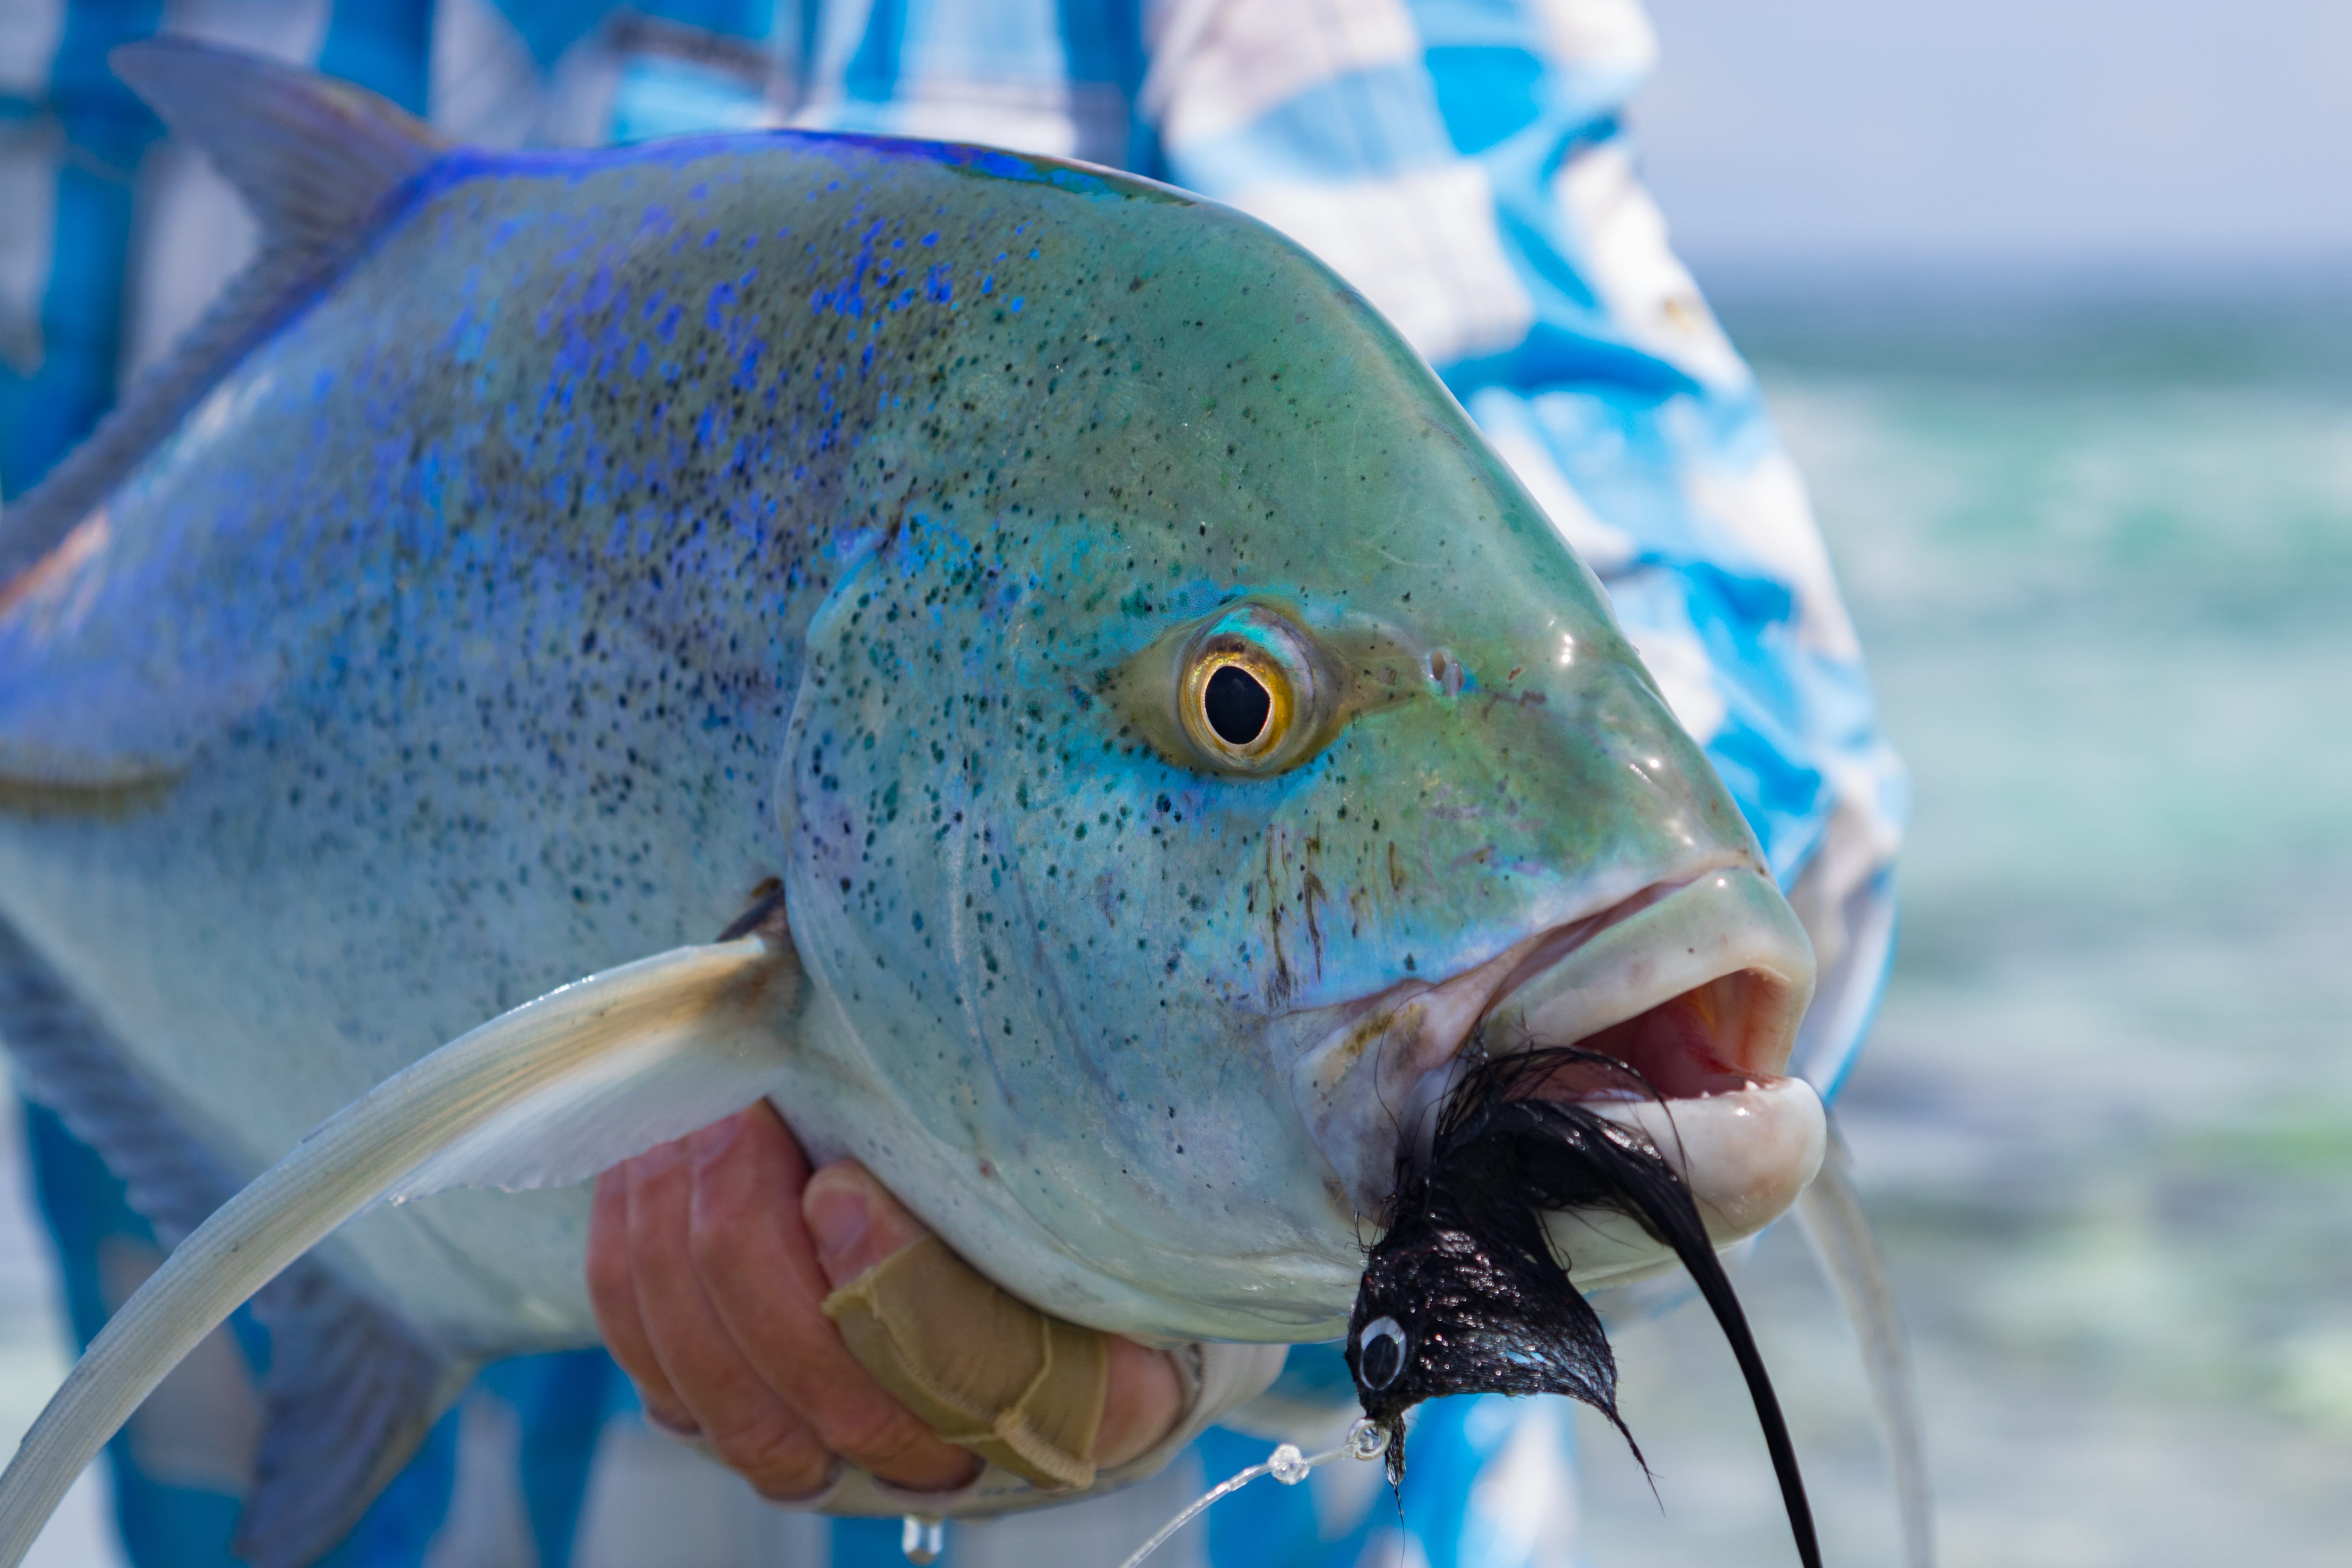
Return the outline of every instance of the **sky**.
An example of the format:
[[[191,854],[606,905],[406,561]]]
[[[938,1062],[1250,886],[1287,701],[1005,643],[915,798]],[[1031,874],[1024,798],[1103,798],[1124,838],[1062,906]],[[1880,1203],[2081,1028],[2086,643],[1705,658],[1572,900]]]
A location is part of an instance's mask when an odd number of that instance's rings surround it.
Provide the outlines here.
[[[1894,272],[2121,270],[2161,272],[2339,271],[2352,283],[2352,0],[1648,0],[1663,48],[1659,71],[1633,110],[1649,178],[1682,252],[1706,276],[1820,267]]]

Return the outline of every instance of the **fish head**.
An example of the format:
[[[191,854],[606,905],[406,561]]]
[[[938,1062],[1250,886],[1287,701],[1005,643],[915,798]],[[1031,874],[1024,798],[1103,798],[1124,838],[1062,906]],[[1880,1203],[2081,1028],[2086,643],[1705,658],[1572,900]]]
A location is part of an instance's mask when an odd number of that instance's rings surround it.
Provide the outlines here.
[[[1779,1078],[1813,983],[1811,952],[1740,814],[1618,626],[1599,584],[1419,356],[1348,285],[1293,244],[1240,215],[1107,179],[1118,202],[1085,215],[1084,245],[1041,219],[996,264],[993,313],[973,310],[923,348],[901,434],[872,445],[873,548],[841,574],[814,627],[778,787],[790,834],[793,929],[843,1046],[897,1120],[849,1151],[946,1195],[925,1216],[1013,1289],[1082,1321],[1142,1334],[1301,1340],[1339,1332],[1398,1168],[1465,1061],[1534,1043],[1584,1045],[1627,1059],[1666,1098],[1621,1112],[1670,1119],[1726,1237],[1755,1228],[1790,1200],[1820,1153],[1819,1102]],[[1617,1274],[1668,1257],[1636,1234],[1604,1255]]]

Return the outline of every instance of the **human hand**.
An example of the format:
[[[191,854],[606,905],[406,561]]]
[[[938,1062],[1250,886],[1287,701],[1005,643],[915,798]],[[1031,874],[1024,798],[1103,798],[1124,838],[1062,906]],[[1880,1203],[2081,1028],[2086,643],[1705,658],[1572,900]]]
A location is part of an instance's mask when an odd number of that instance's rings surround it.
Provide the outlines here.
[[[941,1438],[890,1394],[853,1358],[821,1305],[831,1292],[929,1233],[861,1165],[844,1160],[812,1174],[796,1139],[765,1102],[608,1171],[597,1181],[586,1268],[590,1295],[611,1352],[635,1383],[650,1418],[675,1432],[701,1435],[716,1456],[772,1500],[803,1500],[825,1489],[837,1458],[911,1491],[953,1490],[978,1474],[980,1459]],[[1142,1455],[1170,1431],[1183,1410],[1184,1386],[1168,1354],[1112,1336],[1103,1416],[1094,1452],[1108,1468]]]

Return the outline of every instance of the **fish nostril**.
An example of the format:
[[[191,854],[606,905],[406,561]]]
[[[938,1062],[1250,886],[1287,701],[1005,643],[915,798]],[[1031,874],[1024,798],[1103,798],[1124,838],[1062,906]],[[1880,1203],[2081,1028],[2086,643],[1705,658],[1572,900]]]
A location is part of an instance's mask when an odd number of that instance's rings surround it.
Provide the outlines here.
[[[1465,681],[1466,672],[1461,663],[1443,648],[1432,652],[1429,657],[1430,678],[1450,697],[1459,697]]]
[[[1376,1390],[1385,1388],[1394,1382],[1404,1366],[1408,1346],[1404,1331],[1392,1317],[1381,1317],[1365,1327],[1359,1340],[1359,1373],[1365,1386]]]

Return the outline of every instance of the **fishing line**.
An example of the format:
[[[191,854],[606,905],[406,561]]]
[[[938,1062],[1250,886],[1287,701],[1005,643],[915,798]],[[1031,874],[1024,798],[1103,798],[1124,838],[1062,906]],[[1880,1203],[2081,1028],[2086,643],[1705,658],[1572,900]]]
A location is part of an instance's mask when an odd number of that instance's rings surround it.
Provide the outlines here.
[[[1917,1395],[1902,1325],[1885,1264],[1849,1173],[1851,1157],[1832,1121],[1824,1163],[1814,1181],[1800,1195],[1793,1214],[1846,1310],[1859,1343],[1871,1394],[1878,1414],[1895,1483],[1906,1568],[1936,1568],[1934,1503],[1927,1471]]]
[[[1246,1468],[1215,1486],[1177,1513],[1121,1563],[1118,1568],[1137,1568],[1176,1533],[1213,1504],[1262,1476],[1271,1475],[1283,1485],[1295,1486],[1306,1480],[1314,1468],[1342,1457],[1366,1461],[1379,1458],[1391,1439],[1384,1425],[1367,1417],[1355,1420],[1339,1445],[1314,1455],[1305,1455],[1296,1445],[1286,1442],[1278,1445],[1265,1461]]]

